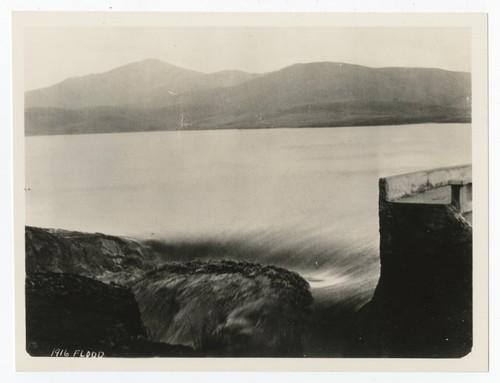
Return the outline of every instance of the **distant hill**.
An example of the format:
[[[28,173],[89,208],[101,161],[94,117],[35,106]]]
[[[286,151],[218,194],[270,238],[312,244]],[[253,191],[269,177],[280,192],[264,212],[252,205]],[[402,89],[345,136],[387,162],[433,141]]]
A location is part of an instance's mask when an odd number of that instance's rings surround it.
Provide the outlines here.
[[[132,106],[147,107],[152,106],[156,98],[161,99],[165,105],[171,104],[178,94],[212,88],[232,86],[258,76],[238,71],[226,71],[207,74],[184,69],[158,60],[150,59],[123,66],[104,73],[69,78],[53,86],[26,92],[25,97],[25,104],[26,108],[35,107],[51,107],[72,109],[99,106]]]
[[[471,113],[471,77],[469,73],[427,68],[372,68],[350,64],[326,62],[293,65],[274,72],[259,75],[236,71],[225,71],[207,74],[184,69],[156,60],[146,60],[117,68],[108,72],[68,79],[51,87],[27,92],[25,96],[25,131],[27,135],[44,134],[67,134],[157,130],[296,127],[374,125],[428,122],[469,122]]]

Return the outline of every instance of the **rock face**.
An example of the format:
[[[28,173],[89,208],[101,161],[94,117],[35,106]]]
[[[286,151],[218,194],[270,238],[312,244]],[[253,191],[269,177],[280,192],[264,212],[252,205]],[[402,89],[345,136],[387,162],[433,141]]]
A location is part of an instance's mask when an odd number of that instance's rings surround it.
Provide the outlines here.
[[[25,235],[26,245],[26,272],[56,272],[71,273],[85,276],[105,282],[113,282],[125,285],[129,285],[142,276],[144,271],[153,267],[152,263],[147,260],[143,252],[142,246],[138,241],[96,233],[83,233],[71,231],[35,228],[36,227],[26,227]]]
[[[58,349],[63,349],[71,356],[79,356],[85,352],[103,353],[102,356],[188,356],[193,354],[191,348],[156,344],[147,340],[136,301],[129,289],[115,285],[108,285],[79,275],[62,273],[30,273],[26,279],[26,305],[27,351],[33,356],[48,356]]]
[[[202,355],[241,356],[303,356],[302,340],[312,302],[308,283],[298,275],[281,268],[248,263],[223,261],[209,262],[170,263],[155,269],[155,256],[147,253],[147,247],[136,241],[112,236],[26,227],[26,302],[27,350],[32,355],[50,355],[53,350],[59,348],[73,350],[85,349],[103,351],[109,356],[179,356]]]
[[[151,339],[167,343],[188,345],[208,355],[231,356],[300,356],[302,352],[302,337],[312,302],[308,283],[296,274],[277,267],[239,262],[221,261],[217,262],[192,262],[185,264],[169,264],[150,272],[132,288],[139,304],[143,321]]]

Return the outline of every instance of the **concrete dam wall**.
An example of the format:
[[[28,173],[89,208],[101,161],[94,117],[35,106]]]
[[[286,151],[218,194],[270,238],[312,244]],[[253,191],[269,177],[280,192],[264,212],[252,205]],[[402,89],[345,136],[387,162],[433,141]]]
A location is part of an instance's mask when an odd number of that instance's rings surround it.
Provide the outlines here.
[[[462,166],[414,173],[379,179],[379,208],[381,276],[372,301],[361,310],[353,353],[357,356],[388,357],[462,357],[470,352],[472,343],[472,166]]]

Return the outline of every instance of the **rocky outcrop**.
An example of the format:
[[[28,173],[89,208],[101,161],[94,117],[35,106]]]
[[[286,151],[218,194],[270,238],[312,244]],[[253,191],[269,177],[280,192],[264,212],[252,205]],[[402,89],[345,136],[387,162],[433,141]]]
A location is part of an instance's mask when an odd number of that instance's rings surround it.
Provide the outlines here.
[[[139,304],[143,321],[151,339],[158,342],[188,345],[207,355],[230,356],[302,356],[302,339],[312,301],[308,283],[298,275],[281,268],[241,262],[220,261],[216,262],[192,262],[185,264],[168,264],[150,272],[132,288]]]
[[[33,356],[49,356],[60,350],[67,356],[80,357],[87,354],[95,356],[132,356],[136,357],[155,356],[189,356],[194,355],[192,348],[155,343],[147,339],[146,334],[135,299],[129,289],[115,285],[108,285],[92,279],[72,274],[50,273],[29,273],[26,279],[26,324],[27,352]]]
[[[243,262],[217,261],[204,262],[170,263],[155,268],[155,255],[151,255],[142,244],[133,240],[105,235],[26,227],[26,298],[27,350],[32,355],[49,355],[55,349],[79,350],[84,349],[104,351],[107,356],[174,356],[205,355],[238,356],[303,356],[303,338],[312,302],[308,283],[298,275],[281,268]]]
[[[26,272],[60,272],[82,275],[108,283],[113,282],[125,285],[130,285],[143,275],[145,271],[152,268],[153,264],[146,258],[141,243],[131,239],[97,233],[84,233],[72,231],[26,227],[25,235],[26,251]]]

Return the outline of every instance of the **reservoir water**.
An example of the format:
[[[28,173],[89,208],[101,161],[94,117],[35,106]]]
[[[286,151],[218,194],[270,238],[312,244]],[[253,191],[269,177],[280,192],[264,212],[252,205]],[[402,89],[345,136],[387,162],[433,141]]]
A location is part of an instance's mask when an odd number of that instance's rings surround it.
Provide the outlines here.
[[[417,125],[371,127],[193,131],[26,137],[26,225],[130,236],[136,238],[189,244],[197,242],[227,244],[203,253],[208,258],[226,257],[273,263],[298,271],[308,279],[313,287],[356,286],[357,291],[374,289],[378,274],[378,178],[385,176],[471,162],[471,124],[421,124]]]

